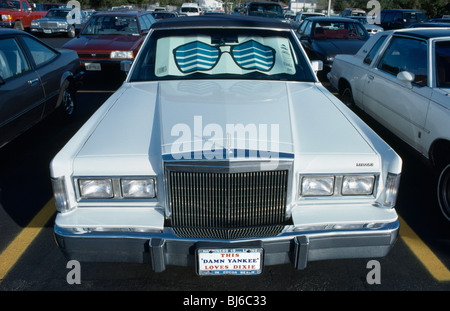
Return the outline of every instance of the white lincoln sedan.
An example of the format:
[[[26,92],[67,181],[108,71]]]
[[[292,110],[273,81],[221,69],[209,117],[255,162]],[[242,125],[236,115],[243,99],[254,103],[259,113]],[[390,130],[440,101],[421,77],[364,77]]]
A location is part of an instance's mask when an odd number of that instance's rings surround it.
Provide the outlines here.
[[[288,24],[264,18],[232,16],[200,16],[160,21],[154,24],[133,64],[124,83],[94,114],[55,157],[51,164],[51,174],[58,213],[54,227],[57,244],[68,258],[83,261],[107,261],[149,263],[158,273],[171,265],[194,267],[199,275],[237,274],[260,274],[265,266],[291,263],[295,269],[304,269],[309,261],[348,258],[373,258],[387,255],[396,240],[399,224],[395,206],[402,165],[400,157],[349,109],[318,82],[315,71],[321,67],[319,62],[310,63],[295,34]],[[131,65],[123,61],[123,70]]]
[[[340,55],[335,59],[333,68],[328,77],[332,85],[339,90],[343,100],[348,106],[356,105],[414,149],[427,160],[436,173],[436,189],[440,209],[445,218],[450,220],[450,34],[450,28],[431,28],[407,29],[377,33],[364,45],[356,55]]]

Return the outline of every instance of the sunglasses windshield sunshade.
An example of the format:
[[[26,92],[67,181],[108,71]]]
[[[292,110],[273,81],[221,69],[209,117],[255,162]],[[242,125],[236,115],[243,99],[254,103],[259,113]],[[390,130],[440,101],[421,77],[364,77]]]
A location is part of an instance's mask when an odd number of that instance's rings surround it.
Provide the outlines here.
[[[212,69],[218,62],[222,53],[219,46],[212,46],[199,41],[195,41],[179,46],[173,50],[174,55],[177,66],[181,72],[186,73],[197,71],[203,71]],[[275,59],[275,50],[270,47],[261,44],[253,40],[251,40],[241,44],[232,46],[230,52],[229,52],[238,66],[243,69],[250,70],[268,71],[273,67]]]

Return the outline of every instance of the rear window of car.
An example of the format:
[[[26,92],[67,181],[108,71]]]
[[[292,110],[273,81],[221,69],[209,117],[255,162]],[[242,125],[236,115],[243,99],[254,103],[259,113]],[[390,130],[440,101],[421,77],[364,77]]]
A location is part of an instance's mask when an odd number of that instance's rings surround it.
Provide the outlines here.
[[[258,30],[215,29],[190,29],[173,31],[169,30],[160,30],[154,31],[144,47],[131,76],[131,81],[141,81],[183,79],[264,79],[314,81],[313,75],[307,61],[289,32]]]
[[[368,64],[369,65],[371,64],[374,58],[385,41],[387,37],[387,35],[382,35],[377,41],[364,59],[364,63]]]

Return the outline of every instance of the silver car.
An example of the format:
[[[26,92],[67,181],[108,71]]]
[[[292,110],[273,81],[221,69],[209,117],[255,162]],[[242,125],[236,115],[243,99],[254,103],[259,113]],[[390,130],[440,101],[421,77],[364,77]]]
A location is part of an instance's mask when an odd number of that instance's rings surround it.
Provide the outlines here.
[[[35,34],[66,34],[70,38],[75,37],[76,33],[79,32],[89,18],[85,11],[80,10],[80,18],[79,22],[73,20],[75,19],[74,15],[71,15],[72,9],[70,8],[55,8],[49,10],[43,18],[32,21],[31,24],[30,31]]]

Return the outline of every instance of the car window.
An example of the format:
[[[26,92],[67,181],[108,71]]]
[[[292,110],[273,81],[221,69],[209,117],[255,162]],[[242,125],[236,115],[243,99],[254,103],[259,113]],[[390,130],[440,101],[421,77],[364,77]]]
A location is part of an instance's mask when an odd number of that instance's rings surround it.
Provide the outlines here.
[[[147,21],[147,19],[143,19],[145,18],[143,16],[139,16],[138,19],[140,24],[141,30],[147,30],[151,27],[150,26]]]
[[[143,49],[131,77],[131,81],[139,81],[181,79],[259,79],[301,81],[314,81],[313,75],[304,57],[290,33],[259,30],[244,32],[231,29],[210,29],[202,29],[192,30],[186,29],[175,32],[168,30],[160,30],[153,32],[152,36]]]
[[[368,64],[370,65],[384,42],[387,37],[386,35],[382,35],[377,41],[364,59],[364,63]]]
[[[303,34],[305,36],[309,36],[311,33],[312,26],[312,22],[311,21],[307,21],[307,25],[306,23]]]
[[[379,69],[388,73],[395,75],[402,71],[407,71],[413,73],[415,76],[414,83],[423,86],[427,85],[427,45],[426,41],[419,40],[401,37],[394,37],[391,41],[389,46],[383,55],[378,65]]]
[[[28,71],[30,68],[27,62],[23,52],[14,38],[8,38],[6,39],[0,39],[0,76],[5,80],[19,75],[24,72]]]
[[[436,77],[436,81],[437,87],[450,88],[450,41],[443,41],[441,42],[436,42],[435,49],[435,59]]]
[[[37,67],[38,66],[47,62],[51,60],[57,56],[57,54],[52,50],[34,39],[24,35],[23,39],[28,47],[35,63]]]
[[[138,36],[140,35],[136,17],[134,16],[115,16],[111,15],[105,16],[98,15],[91,18],[88,23],[84,28],[82,32],[83,35],[127,35]]]
[[[340,22],[323,20],[315,23],[314,28],[314,39],[352,39],[361,40],[366,38],[366,33],[362,28],[358,28],[359,24],[351,22]]]

